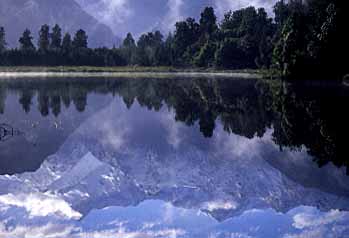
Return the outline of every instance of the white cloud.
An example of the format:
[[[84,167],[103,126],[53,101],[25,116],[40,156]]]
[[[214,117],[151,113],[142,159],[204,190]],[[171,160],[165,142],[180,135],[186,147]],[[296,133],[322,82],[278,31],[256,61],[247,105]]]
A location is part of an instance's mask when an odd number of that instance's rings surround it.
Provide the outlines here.
[[[254,238],[254,237],[249,235],[246,233],[235,232],[231,233],[227,232],[223,233],[219,232],[215,232],[217,233],[212,233],[208,235],[208,238],[217,238],[221,237],[228,238]]]
[[[273,130],[272,129],[268,129],[261,138],[255,136],[251,139],[239,135],[226,133],[220,125],[216,130],[214,135],[215,139],[215,145],[218,151],[225,154],[230,154],[230,157],[237,159],[244,158],[244,159],[260,157],[261,146],[265,146],[266,145],[271,146],[275,145],[271,142],[271,138]]]
[[[302,231],[298,234],[285,234],[283,238],[328,238],[326,237],[330,238],[326,235],[327,231],[328,230],[324,227],[316,227],[318,228],[307,230]],[[335,236],[331,236],[331,238],[336,238],[335,237]]]
[[[216,8],[219,16],[223,16],[227,11],[231,10],[235,10],[243,8],[250,6],[254,6],[258,8],[264,7],[269,14],[272,14],[273,7],[277,0],[216,0],[215,3]]]
[[[164,31],[169,31],[173,29],[176,22],[181,20],[185,17],[182,14],[182,13],[181,9],[184,3],[183,4],[183,0],[168,0],[167,5],[167,6],[169,10],[165,17],[163,21],[162,27]]]
[[[173,220],[175,209],[172,205],[173,204],[167,203],[163,206],[163,221],[167,223],[171,223]]]
[[[173,119],[175,118],[175,113],[171,108],[171,111],[167,113],[167,112],[162,114],[160,121],[166,129],[168,131],[167,138],[166,138],[168,143],[175,149],[178,149],[178,146],[181,144],[182,140],[181,129],[186,126],[182,123],[181,122],[177,122]]]
[[[106,10],[101,14],[100,15],[102,18],[102,22],[104,22],[108,24],[111,23],[123,23],[126,19],[132,15],[132,12],[128,6],[128,1],[126,0],[101,0],[102,4]]]
[[[293,218],[294,221],[293,226],[297,228],[298,229],[303,229],[309,227],[323,226],[332,223],[344,220],[345,219],[349,219],[349,214],[347,213],[340,212],[339,210],[332,210],[328,212],[320,215],[318,211],[307,211],[302,213],[296,214]]]
[[[252,238],[254,237],[247,235],[249,234],[244,233],[240,233],[234,232],[236,233],[231,233],[230,236],[232,238]]]
[[[185,231],[180,229],[166,229],[155,231],[127,231],[123,228],[121,228],[117,230],[109,230],[92,232],[80,233],[73,237],[79,237],[83,238],[87,237],[92,238],[102,238],[100,237],[107,238],[164,238],[162,237],[171,238],[175,238],[179,236],[183,236],[185,233]]]
[[[129,231],[124,227],[120,227],[116,229],[110,229],[97,231],[86,231],[82,228],[71,224],[59,224],[49,223],[45,225],[29,225],[31,226],[20,225],[12,227],[7,227],[0,222],[0,238],[16,237],[27,238],[36,238],[40,237],[51,238],[83,238],[87,237],[92,238],[155,238],[174,238],[185,235],[187,233],[181,229],[167,229],[151,230]]]
[[[124,24],[133,14],[133,10],[129,7],[128,0],[97,0],[99,1],[94,0],[90,1],[91,0],[76,0],[85,10],[99,21],[111,27],[115,34],[116,29],[113,28],[116,27],[120,24]]]
[[[203,208],[211,212],[215,211],[216,210],[230,210],[235,209],[239,206],[238,205],[236,202],[230,201],[210,201],[212,202],[208,202],[203,205]]]
[[[69,219],[77,219],[81,217],[81,214],[75,211],[71,208],[67,202],[51,195],[37,194],[20,194],[18,195],[9,194],[0,196],[0,202],[1,206],[13,206],[23,208],[29,213],[29,216],[34,217],[41,216],[43,217],[51,215],[61,216],[65,217]]]
[[[106,120],[102,123],[99,125],[101,138],[100,139],[103,145],[107,146],[111,146],[114,150],[119,150],[125,143],[125,138],[129,130],[127,123],[123,118],[113,118],[113,120]],[[125,110],[124,107],[123,110]]]
[[[348,225],[349,217],[349,212],[342,212],[338,210],[331,210],[327,212],[322,212],[312,207],[300,207],[301,211],[295,214],[293,214],[292,218],[293,222],[292,226],[299,230],[296,232],[284,234],[284,238],[319,238],[317,237],[326,238],[334,238],[345,237],[344,233],[345,234],[349,234],[349,229]]]
[[[36,225],[29,226],[25,226],[7,227],[2,223],[0,221],[0,238],[7,238],[11,237],[22,238],[36,238],[40,237],[51,238],[63,238],[68,237],[68,235],[72,233],[75,228],[71,225],[54,224],[50,223],[47,224],[42,226],[34,226]]]

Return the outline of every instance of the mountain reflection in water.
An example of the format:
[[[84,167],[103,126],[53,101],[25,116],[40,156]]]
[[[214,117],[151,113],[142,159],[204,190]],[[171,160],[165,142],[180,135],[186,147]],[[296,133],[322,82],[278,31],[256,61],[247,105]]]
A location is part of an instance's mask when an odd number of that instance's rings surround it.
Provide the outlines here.
[[[349,178],[346,174],[349,160],[345,152],[348,116],[342,111],[349,96],[347,88],[336,85],[294,85],[283,83],[241,79],[175,79],[82,79],[62,79],[36,80],[20,79],[0,81],[0,123],[8,123],[22,131],[24,135],[0,143],[1,172],[0,181],[0,219],[5,221],[0,226],[0,236],[20,236],[26,228],[43,236],[66,237],[297,237],[314,235],[318,237],[345,237],[349,231],[349,215],[346,211],[349,206]],[[49,220],[51,227],[44,226]]]

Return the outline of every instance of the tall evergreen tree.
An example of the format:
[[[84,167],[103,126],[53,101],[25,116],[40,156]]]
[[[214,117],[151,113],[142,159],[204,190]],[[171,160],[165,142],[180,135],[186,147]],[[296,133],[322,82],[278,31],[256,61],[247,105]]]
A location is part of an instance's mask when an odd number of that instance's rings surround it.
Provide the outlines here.
[[[170,32],[167,37],[164,43],[164,54],[165,60],[164,58],[165,65],[174,65],[174,55],[173,42],[173,38],[174,40],[172,33]]]
[[[221,45],[220,53],[224,54],[221,59],[225,58],[229,55],[231,55],[227,50],[229,49],[233,51],[239,52],[240,63],[232,67],[247,68],[266,67],[270,65],[270,60],[272,52],[271,46],[269,47],[272,38],[274,34],[274,26],[271,18],[268,18],[266,11],[262,8],[257,10],[253,7],[248,7],[232,12],[228,12],[225,16],[222,22],[220,31]],[[230,65],[230,63],[221,62],[222,65]],[[235,56],[231,56],[235,58],[232,61],[236,62]],[[227,44],[233,44],[230,46]]]
[[[207,67],[212,66],[214,61],[216,46],[216,40],[218,28],[217,23],[217,19],[215,15],[213,7],[206,7],[201,14],[200,23],[200,38],[198,44],[199,49],[196,53],[193,63],[197,66],[203,67]]]
[[[280,0],[274,5],[274,9],[273,7],[275,17],[274,20],[278,28],[281,28],[286,21],[289,15],[289,11],[287,3],[286,4],[285,0]]]
[[[189,64],[192,58],[194,45],[198,40],[200,36],[200,27],[198,23],[193,18],[189,18],[185,21],[177,22],[175,25],[175,30],[173,38],[173,47],[175,62],[176,65],[184,65]]]
[[[71,35],[68,33],[66,33],[63,38],[62,43],[62,53],[64,54],[68,54],[72,49],[72,44]]]
[[[29,29],[26,29],[23,33],[19,40],[20,46],[20,50],[25,51],[31,51],[35,50],[35,47],[32,41],[33,39],[33,38]]]
[[[212,7],[206,7],[202,13],[201,12],[200,25],[200,30],[202,43],[210,39],[213,39],[216,35],[216,33],[218,29],[217,22],[217,18]]]
[[[128,33],[126,37],[123,42],[123,47],[128,48],[134,47],[136,46],[135,41],[131,33]]]
[[[61,52],[61,56],[63,56],[63,60],[62,58],[64,64],[69,65],[71,64],[71,60],[72,48],[73,50],[71,36],[69,33],[66,33],[63,38],[62,43]]]
[[[57,23],[52,29],[52,32],[50,36],[51,40],[50,48],[54,50],[57,50],[61,48],[62,38],[62,32],[60,27]]]
[[[48,25],[46,24],[42,26],[39,32],[38,49],[40,52],[44,53],[48,51],[50,43],[50,29]]]
[[[76,49],[83,48],[87,48],[88,46],[88,37],[85,31],[81,29],[77,31],[74,37],[72,44],[75,50]]]
[[[125,59],[129,65],[133,64],[135,60],[136,46],[135,41],[131,33],[128,33],[126,37],[123,42],[122,47],[122,54]]]
[[[6,61],[6,57],[4,55],[5,52],[7,47],[6,38],[5,29],[2,27],[0,27],[0,65],[4,65]],[[1,112],[1,102],[0,104],[0,114]],[[0,97],[1,95],[1,90],[0,92]]]
[[[146,34],[143,34],[139,39],[137,43],[137,60],[141,65],[150,66],[154,66],[159,65],[160,61],[161,49],[163,46],[163,35],[159,32],[161,31],[156,31],[154,32],[150,32]]]
[[[6,40],[6,36],[5,29],[2,27],[0,27],[0,54],[3,53],[6,49],[7,45]]]

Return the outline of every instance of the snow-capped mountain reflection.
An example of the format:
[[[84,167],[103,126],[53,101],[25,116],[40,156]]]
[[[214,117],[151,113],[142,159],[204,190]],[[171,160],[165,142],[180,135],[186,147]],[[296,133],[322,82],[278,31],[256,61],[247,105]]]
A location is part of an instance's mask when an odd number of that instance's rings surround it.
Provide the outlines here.
[[[225,132],[219,123],[211,138],[202,137],[197,124],[191,127],[176,121],[173,112],[164,107],[158,112],[152,112],[136,104],[128,110],[118,98],[105,108],[89,118],[71,135],[57,152],[48,158],[36,172],[0,177],[0,233],[0,237],[36,237],[40,236],[61,237],[275,237],[292,237],[309,234],[326,235],[336,231],[340,235],[348,233],[349,214],[335,209],[346,210],[349,206],[349,200],[346,195],[349,191],[349,182],[343,171],[327,166],[315,174],[305,151],[292,152],[287,150],[280,152],[271,139],[272,128],[261,138],[255,137],[250,139]],[[309,182],[306,186],[292,174],[284,175],[281,171],[284,166],[292,166],[301,174],[306,173],[317,175],[325,172],[328,176],[321,183]],[[291,163],[274,165],[270,157],[284,159],[299,158]],[[343,181],[338,185],[341,196],[331,193],[328,187],[336,181]],[[275,225],[265,224],[266,220],[275,221]],[[32,234],[24,236],[29,227]]]

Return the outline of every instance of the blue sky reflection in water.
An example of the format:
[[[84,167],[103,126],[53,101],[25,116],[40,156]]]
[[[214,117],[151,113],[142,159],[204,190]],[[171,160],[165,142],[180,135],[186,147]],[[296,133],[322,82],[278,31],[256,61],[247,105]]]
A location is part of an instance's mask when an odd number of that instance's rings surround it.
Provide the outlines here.
[[[1,172],[0,179],[0,237],[200,237],[349,237],[349,179],[346,173],[346,160],[341,158],[342,139],[324,113],[335,109],[315,99],[322,86],[311,86],[313,94],[304,96],[301,91],[286,85],[272,85],[254,80],[224,79],[99,79],[81,80],[77,79],[41,80],[4,80],[0,82],[0,122],[9,124],[24,133],[0,143]],[[333,102],[349,96],[345,88],[333,86],[329,91],[327,100]],[[314,140],[308,140],[294,122],[299,117],[304,118],[300,128],[310,128],[305,132]],[[295,106],[290,99],[296,97],[302,102]],[[315,145],[326,145],[327,150],[322,150]],[[317,132],[318,125],[322,128],[321,133]]]

